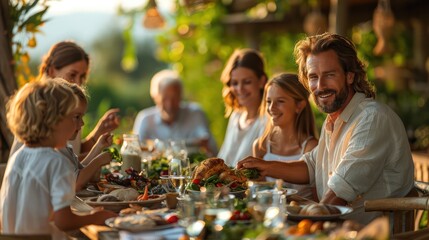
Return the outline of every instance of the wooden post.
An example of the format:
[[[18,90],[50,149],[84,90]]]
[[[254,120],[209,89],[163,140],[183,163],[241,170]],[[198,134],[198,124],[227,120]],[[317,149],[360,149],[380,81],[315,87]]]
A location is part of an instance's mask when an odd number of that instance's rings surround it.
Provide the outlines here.
[[[17,83],[14,76],[13,69],[13,63],[12,46],[11,42],[12,34],[9,28],[12,24],[10,15],[9,10],[9,0],[0,0],[0,70],[0,124],[1,128],[0,133],[0,162],[7,162],[8,157],[10,148],[13,140],[13,136],[10,131],[7,127],[6,122],[6,115],[5,104],[9,96],[18,88]]]
[[[347,13],[348,9],[347,0],[330,0],[330,4],[329,25],[329,31],[332,33],[336,33],[346,37],[347,34]]]

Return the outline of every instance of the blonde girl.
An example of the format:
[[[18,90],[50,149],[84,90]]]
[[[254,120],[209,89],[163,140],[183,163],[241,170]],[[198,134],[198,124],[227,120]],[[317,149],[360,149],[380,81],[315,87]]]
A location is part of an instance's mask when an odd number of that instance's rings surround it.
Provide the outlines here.
[[[299,81],[297,74],[282,73],[272,78],[267,84],[265,88],[263,104],[261,108],[261,114],[268,114],[269,120],[264,131],[263,135],[254,142],[253,151],[253,156],[268,161],[285,161],[298,160],[305,153],[313,149],[318,143],[314,117],[309,100],[309,93]],[[304,197],[313,198],[314,188],[308,185],[299,185],[285,184],[289,187],[299,190],[299,194]],[[273,182],[268,173],[267,179]]]

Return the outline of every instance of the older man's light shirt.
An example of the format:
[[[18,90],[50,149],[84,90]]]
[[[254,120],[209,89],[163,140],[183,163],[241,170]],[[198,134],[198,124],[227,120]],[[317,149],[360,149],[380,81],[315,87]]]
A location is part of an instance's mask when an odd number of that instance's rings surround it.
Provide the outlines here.
[[[204,113],[197,103],[181,103],[179,113],[177,118],[173,124],[167,124],[162,121],[160,110],[156,107],[150,107],[139,112],[135,120],[133,130],[134,133],[139,135],[140,141],[144,141],[147,139],[159,139],[163,141],[174,140],[185,140],[190,141],[198,139],[208,139],[210,151],[215,155],[217,152],[217,145],[209,129],[207,119]]]

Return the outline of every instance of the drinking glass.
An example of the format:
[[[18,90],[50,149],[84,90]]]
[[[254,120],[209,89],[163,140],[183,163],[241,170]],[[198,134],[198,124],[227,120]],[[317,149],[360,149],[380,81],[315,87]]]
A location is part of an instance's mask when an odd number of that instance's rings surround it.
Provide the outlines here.
[[[265,190],[257,192],[255,201],[249,206],[251,206],[249,210],[251,214],[252,214],[256,221],[263,223],[264,226],[271,229],[276,230],[283,228],[286,217],[286,196],[283,191],[279,191],[275,189],[276,190]]]
[[[223,195],[213,201],[209,201],[213,199],[207,198],[206,207],[204,214],[204,219],[206,223],[210,226],[212,226],[217,240],[218,239],[221,231],[222,231],[224,226],[230,219],[232,215],[232,211],[234,210],[234,202],[235,196],[231,194]]]
[[[203,201],[199,200],[192,199],[188,196],[178,197],[178,207],[180,219],[178,224],[185,227],[185,231],[188,236],[192,239],[196,239],[200,235],[204,228],[206,223],[203,220],[203,216],[205,209],[205,205]]]
[[[181,160],[187,159],[188,155],[188,150],[187,152],[186,144],[185,140],[173,140],[171,141],[170,142],[170,153],[172,156],[173,157],[183,159]]]
[[[248,187],[250,191],[250,194],[248,195],[249,201],[252,201],[256,199],[256,196],[257,192],[265,190],[273,190],[275,187],[275,182],[259,181],[250,181],[249,179],[248,183]]]
[[[182,163],[181,159],[176,158],[172,158],[169,163],[169,178],[177,193],[179,193],[179,196],[182,196],[185,188],[186,182],[186,177],[183,173]]]
[[[165,155],[166,149],[166,145],[163,141],[159,139],[155,139],[153,142],[153,149],[152,154],[154,159],[159,158]]]
[[[186,159],[181,159],[182,167],[182,174],[186,176],[187,179],[191,179],[192,175],[192,170],[190,162],[190,159],[188,158],[184,158]]]

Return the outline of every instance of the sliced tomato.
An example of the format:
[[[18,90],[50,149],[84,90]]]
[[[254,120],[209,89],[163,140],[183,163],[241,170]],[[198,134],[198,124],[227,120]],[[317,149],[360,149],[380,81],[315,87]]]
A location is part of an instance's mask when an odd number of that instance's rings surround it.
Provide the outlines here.
[[[201,181],[201,179],[193,179],[192,182],[193,184],[200,185]]]
[[[230,218],[230,220],[237,221],[235,220],[240,220],[240,213],[242,213],[238,210],[234,210]]]
[[[172,224],[178,222],[179,219],[177,215],[175,214],[170,214],[166,216],[165,219],[168,223]]]
[[[240,215],[240,220],[250,220],[251,218],[251,217],[250,213],[246,211],[247,212],[241,212]]]

